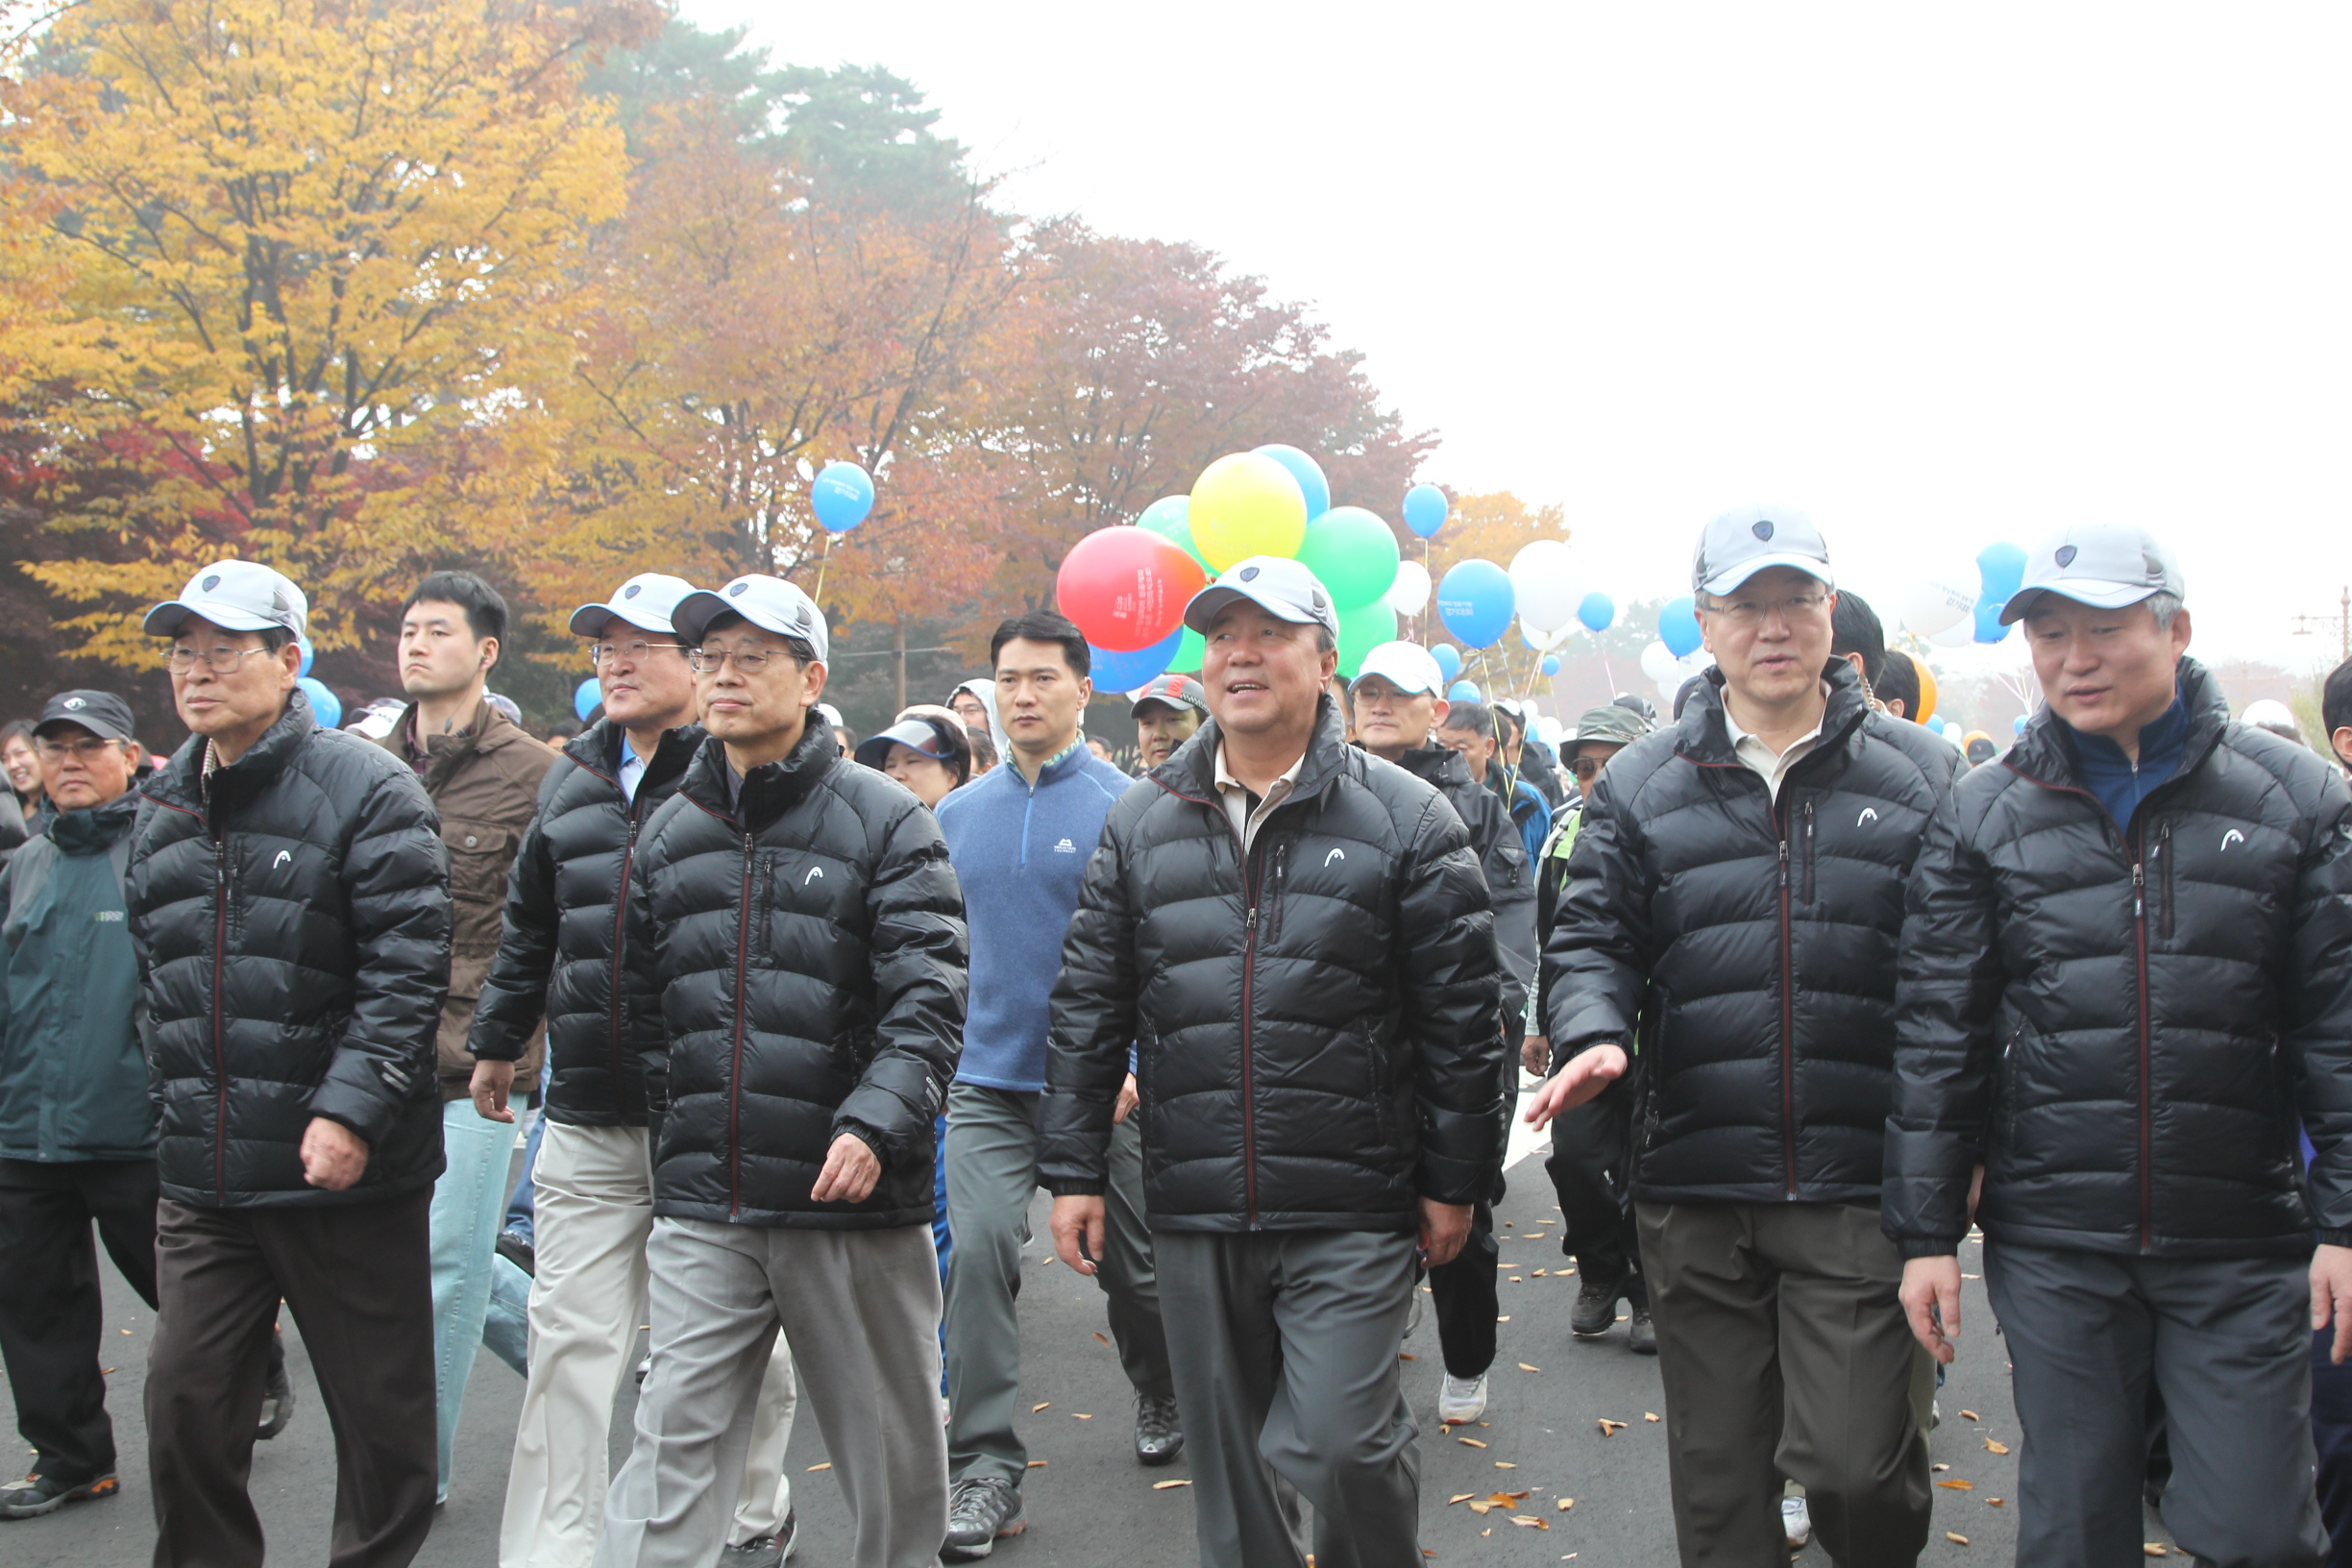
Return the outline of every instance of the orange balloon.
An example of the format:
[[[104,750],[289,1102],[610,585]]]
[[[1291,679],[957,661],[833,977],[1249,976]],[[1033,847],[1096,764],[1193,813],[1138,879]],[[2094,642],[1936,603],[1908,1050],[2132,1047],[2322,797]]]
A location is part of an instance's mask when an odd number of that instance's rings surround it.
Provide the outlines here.
[[[1912,722],[1923,724],[1935,714],[1938,698],[1938,685],[1932,673],[1924,661],[1902,649],[1890,650],[1911,660],[1918,675],[1921,696],[1920,712],[1907,716]]]

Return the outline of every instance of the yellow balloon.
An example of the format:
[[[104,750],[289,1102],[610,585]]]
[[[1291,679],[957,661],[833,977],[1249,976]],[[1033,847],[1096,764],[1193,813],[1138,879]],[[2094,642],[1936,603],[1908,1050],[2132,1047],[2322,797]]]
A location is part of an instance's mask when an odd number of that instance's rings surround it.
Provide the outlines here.
[[[1298,482],[1279,461],[1256,452],[1221,456],[1204,470],[1190,492],[1189,520],[1195,548],[1213,570],[1218,572],[1254,555],[1294,557],[1303,541],[1307,524],[1307,503]]]

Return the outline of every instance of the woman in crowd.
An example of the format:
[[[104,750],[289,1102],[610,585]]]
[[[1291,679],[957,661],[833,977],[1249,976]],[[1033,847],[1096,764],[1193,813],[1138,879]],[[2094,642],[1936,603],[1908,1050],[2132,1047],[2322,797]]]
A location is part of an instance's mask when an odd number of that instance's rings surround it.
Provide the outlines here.
[[[47,810],[42,792],[40,764],[34,746],[32,722],[20,720],[10,723],[0,730],[0,771],[4,771],[28,829],[37,832]]]

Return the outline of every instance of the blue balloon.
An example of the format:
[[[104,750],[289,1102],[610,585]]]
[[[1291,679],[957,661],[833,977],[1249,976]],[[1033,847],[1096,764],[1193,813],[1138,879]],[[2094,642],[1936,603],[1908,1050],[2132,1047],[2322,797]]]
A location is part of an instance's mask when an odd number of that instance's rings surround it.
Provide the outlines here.
[[[821,527],[829,532],[840,533],[853,529],[869,516],[876,498],[871,478],[864,469],[853,463],[839,460],[827,463],[811,482],[812,506]]]
[[[1606,629],[1616,619],[1616,606],[1612,599],[1605,594],[1597,591],[1588,594],[1578,607],[1577,618],[1588,630],[1598,633]]]
[[[1418,537],[1429,538],[1442,527],[1449,514],[1450,504],[1443,491],[1432,484],[1420,483],[1409,489],[1403,500],[1403,518],[1409,529]]]
[[[1310,524],[1331,507],[1331,493],[1328,479],[1314,458],[1300,449],[1277,443],[1261,446],[1253,450],[1258,453],[1273,458],[1290,473],[1299,485],[1307,502],[1307,517]]]
[[[1440,620],[1454,636],[1466,647],[1480,649],[1496,644],[1507,628],[1515,609],[1515,592],[1505,569],[1489,560],[1472,559],[1458,563],[1445,574],[1435,592],[1435,604]]]
[[[583,723],[588,723],[601,703],[600,684],[597,677],[591,676],[581,681],[576,689],[574,700],[576,715]]]
[[[1976,557],[1982,587],[1978,602],[2004,602],[2019,591],[2027,559],[2026,552],[2015,544],[2001,542],[1987,546]]]
[[[296,640],[300,650],[300,662],[298,670],[298,676],[308,676],[311,673],[315,657],[314,648],[306,637],[301,637]]]
[[[1698,651],[1704,640],[1696,616],[1694,596],[1683,596],[1667,601],[1659,613],[1659,639],[1678,660]]]
[[[322,728],[339,728],[342,717],[342,705],[338,697],[322,682],[314,678],[303,676],[298,683]]]
[[[1090,646],[1091,670],[1090,678],[1096,690],[1104,692],[1126,692],[1141,686],[1165,671],[1177,652],[1184,636],[1184,627],[1180,626],[1161,642],[1144,649],[1127,651],[1113,651]]]
[[[2013,721],[2013,734],[2021,736],[2027,727],[2028,720],[2026,716],[2019,715]]]
[[[1442,678],[1450,682],[1458,676],[1462,668],[1462,660],[1459,649],[1452,644],[1437,644],[1431,647],[1430,650],[1438,667]]]
[[[1473,681],[1458,680],[1452,683],[1447,692],[1447,700],[1454,703],[1466,702],[1478,702],[1482,700],[1481,690]]]
[[[1974,642],[1987,645],[2001,643],[2013,628],[2001,624],[1999,619],[2006,602],[2005,599],[1994,600],[1980,600],[1974,610]]]
[[[1558,675],[1562,666],[1559,657],[1556,654],[1547,654],[1542,659],[1539,667],[1542,674],[1548,677]]]

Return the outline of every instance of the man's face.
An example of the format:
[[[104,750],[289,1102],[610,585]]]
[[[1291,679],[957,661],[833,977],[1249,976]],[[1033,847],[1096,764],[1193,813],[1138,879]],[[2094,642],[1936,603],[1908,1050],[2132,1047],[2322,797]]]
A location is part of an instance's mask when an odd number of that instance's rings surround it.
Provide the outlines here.
[[[2139,729],[2161,716],[2172,701],[2176,691],[2175,664],[2191,640],[2190,617],[2185,609],[2176,614],[2169,629],[2159,627],[2144,602],[2115,609],[2100,609],[2043,592],[2024,622],[2027,644],[2045,698],[2058,718],[2080,731],[2136,745]]]
[[[404,613],[399,634],[397,657],[404,692],[412,698],[433,698],[462,692],[497,660],[497,639],[475,637],[462,606],[442,600],[420,600]]]
[[[1163,764],[1198,729],[1200,719],[1196,711],[1189,706],[1150,699],[1142,703],[1135,716],[1141,765],[1147,771]]]
[[[44,791],[61,812],[93,807],[121,796],[128,789],[137,762],[130,743],[101,738],[78,723],[59,720],[44,726],[37,741]]]
[[[821,662],[799,663],[785,638],[741,619],[708,633],[699,646],[704,666],[696,677],[696,702],[704,727],[721,740],[750,747],[799,731],[822,691],[827,671]]]
[[[1778,705],[1817,689],[1830,655],[1834,597],[1819,579],[1793,568],[1776,567],[1761,571],[1724,597],[1703,596],[1699,613],[1706,647],[1724,672],[1726,683],[1735,694],[1763,705]]]
[[[960,716],[968,726],[976,726],[986,730],[989,726],[989,715],[985,705],[978,697],[967,690],[959,689],[949,704],[950,708]]]
[[[1440,744],[1461,754],[1473,778],[1483,780],[1497,752],[1497,744],[1493,735],[1487,732],[1442,727],[1436,733]]]
[[[1366,749],[1390,761],[1426,743],[1433,727],[1440,722],[1449,705],[1433,692],[1406,693],[1383,675],[1369,674],[1360,677],[1352,688],[1356,738]]]
[[[1067,747],[1077,731],[1079,715],[1093,692],[1090,680],[1070,670],[1066,649],[1057,642],[1014,638],[1005,643],[997,655],[996,689],[1000,721],[1014,747],[1034,758],[1052,757]]]
[[[185,668],[174,669],[170,675],[176,709],[191,733],[211,736],[274,723],[298,680],[300,646],[289,642],[271,654],[260,632],[224,630],[198,617],[189,617],[173,640],[169,658]]]
[[[1215,618],[1207,632],[1203,680],[1211,709],[1223,730],[1247,736],[1309,724],[1336,663],[1336,652],[1319,649],[1316,625],[1284,621],[1247,600],[1237,600]]]
[[[605,715],[624,728],[674,727],[691,720],[696,705],[696,677],[674,633],[649,632],[615,617],[608,619],[592,648]]]
[[[2337,757],[2348,772],[2352,772],[2352,726],[2342,726],[2334,730],[2331,736],[2331,744]]]
[[[1588,793],[1611,758],[1624,748],[1622,744],[1601,741],[1577,744],[1570,768],[1580,792]]]

